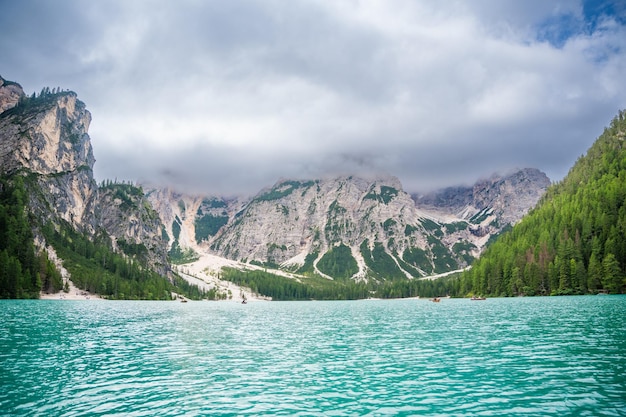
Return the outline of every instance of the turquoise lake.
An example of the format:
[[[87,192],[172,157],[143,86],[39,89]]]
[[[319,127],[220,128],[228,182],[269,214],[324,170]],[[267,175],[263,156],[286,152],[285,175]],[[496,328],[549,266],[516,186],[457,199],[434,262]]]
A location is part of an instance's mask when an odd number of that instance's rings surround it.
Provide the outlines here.
[[[166,416],[263,415],[342,416],[346,415],[509,416],[626,416],[626,296],[561,297],[494,299],[483,301],[444,299],[438,304],[419,299],[330,302],[252,302],[246,305],[230,302],[36,301],[0,301],[0,414],[24,416]]]

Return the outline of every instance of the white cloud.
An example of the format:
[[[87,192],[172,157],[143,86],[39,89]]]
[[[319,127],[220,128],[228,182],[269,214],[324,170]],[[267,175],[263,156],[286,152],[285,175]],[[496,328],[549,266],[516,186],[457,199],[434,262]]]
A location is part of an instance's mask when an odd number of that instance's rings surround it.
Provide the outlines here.
[[[553,1],[461,1],[444,3],[407,1],[328,1],[130,2],[84,3],[63,0],[54,8],[38,2],[44,16],[29,14],[15,4],[17,21],[0,20],[32,54],[24,55],[7,41],[0,41],[0,50],[10,63],[2,75],[34,86],[57,85],[77,91],[93,114],[91,134],[96,154],[96,175],[131,179],[168,178],[210,191],[252,192],[282,177],[320,176],[335,173],[385,171],[398,176],[408,189],[467,182],[500,169],[529,165],[539,167],[557,180],[589,145],[619,108],[626,107],[624,27],[614,18],[599,19],[591,31],[581,3]],[[16,28],[27,17],[41,23],[43,38]],[[54,14],[70,16],[76,27],[73,33],[54,18]],[[44,56],[46,72],[31,69]],[[58,63],[49,49],[59,48]]]

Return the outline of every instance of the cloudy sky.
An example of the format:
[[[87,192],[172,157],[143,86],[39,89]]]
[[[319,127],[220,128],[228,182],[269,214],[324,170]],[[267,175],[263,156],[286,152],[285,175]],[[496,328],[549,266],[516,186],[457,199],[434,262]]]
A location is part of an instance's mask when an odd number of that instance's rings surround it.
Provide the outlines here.
[[[626,108],[626,9],[624,1],[480,0],[471,1],[367,0],[179,0],[175,1],[79,0],[0,0],[0,76],[20,83],[28,94],[45,86],[74,90],[94,116],[90,132],[96,158],[95,173],[98,181],[108,178],[168,184],[189,191],[231,195],[253,193],[281,178],[307,179],[346,174],[365,175],[394,174],[409,192],[444,186],[472,183],[478,178],[520,167],[538,167],[553,180],[560,180],[579,156],[585,152],[619,110]]]

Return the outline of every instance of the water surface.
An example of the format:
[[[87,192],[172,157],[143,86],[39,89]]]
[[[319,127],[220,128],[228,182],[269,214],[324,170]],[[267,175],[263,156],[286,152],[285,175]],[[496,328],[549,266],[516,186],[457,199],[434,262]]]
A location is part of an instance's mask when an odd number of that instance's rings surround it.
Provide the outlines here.
[[[106,416],[297,415],[566,416],[626,416],[626,296],[571,297],[492,299],[481,301],[445,299],[440,303],[417,300],[322,302],[256,302],[245,305],[229,302],[43,301],[0,301],[0,414],[32,416]]]

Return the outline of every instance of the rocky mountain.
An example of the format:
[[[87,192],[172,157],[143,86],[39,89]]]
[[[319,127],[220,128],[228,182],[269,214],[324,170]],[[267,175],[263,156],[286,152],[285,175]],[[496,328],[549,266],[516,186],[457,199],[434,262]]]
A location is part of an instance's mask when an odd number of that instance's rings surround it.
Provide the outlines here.
[[[72,260],[73,271],[83,271],[86,264],[107,270],[80,274],[99,276],[97,282],[80,281],[85,285],[115,297],[163,297],[171,288],[143,275],[146,269],[171,278],[170,263],[186,264],[201,259],[192,269],[195,275],[186,277],[195,283],[201,274],[211,275],[227,294],[231,285],[219,282],[220,269],[210,263],[273,270],[291,277],[318,276],[352,282],[376,282],[437,275],[466,267],[479,255],[490,238],[521,218],[538,200],[549,183],[547,177],[537,170],[525,169],[506,176],[495,176],[469,187],[452,188],[425,195],[411,196],[394,176],[369,179],[355,177],[309,180],[282,180],[249,198],[227,199],[217,196],[189,196],[168,189],[143,188],[130,184],[107,181],[98,186],[93,177],[94,157],[88,132],[91,114],[73,92],[45,89],[38,95],[25,96],[19,84],[0,79],[0,179],[20,178],[26,189],[27,207],[38,247],[52,250],[54,245]],[[122,274],[130,282],[121,287],[116,274]],[[31,288],[38,288],[33,271]],[[139,282],[152,282],[146,286]]]
[[[626,242],[624,231],[626,227],[626,112],[620,110],[617,115],[584,155],[579,158],[564,179],[550,187],[535,209],[492,245],[487,250],[473,266],[471,270],[464,273],[459,283],[459,294],[479,294],[505,296],[530,295],[559,295],[609,293],[626,293]]]
[[[16,106],[21,98],[24,94],[22,87],[17,83],[5,80],[0,76],[0,113],[4,112],[4,111]]]
[[[0,142],[0,174],[4,176],[21,175],[28,189],[29,211],[39,225],[51,222],[58,225],[64,222],[77,231],[93,237],[105,234],[109,239],[114,250],[123,252],[129,251],[159,273],[166,274],[169,270],[166,245],[161,236],[161,223],[155,211],[146,203],[141,189],[125,184],[108,184],[99,188],[93,177],[94,158],[88,131],[92,116],[74,92],[44,89],[40,95],[25,96],[20,85],[0,78]],[[38,236],[38,241],[45,241],[42,236]]]
[[[374,180],[352,177],[305,181],[282,180],[248,200],[227,201],[219,197],[187,196],[166,190],[150,190],[147,196],[164,222],[171,247],[191,251],[197,256],[208,253],[242,262],[304,273],[308,272],[334,278],[341,276],[355,280],[418,277],[444,273],[466,267],[482,250],[489,239],[508,225],[517,222],[538,200],[549,184],[548,178],[537,170],[525,169],[506,176],[496,176],[478,183],[473,187],[457,187],[418,197],[407,194],[397,178],[389,177]]]
[[[92,117],[73,92],[50,94],[33,99],[25,98],[18,84],[7,84],[13,94],[0,94],[8,98],[0,106],[7,108],[0,116],[0,159],[3,175],[19,172],[28,176],[41,192],[32,194],[31,208],[39,218],[59,217],[76,227],[89,232],[94,233],[93,205],[98,191],[91,171],[95,161],[87,132]],[[21,105],[14,99],[15,90],[19,87],[21,93]]]
[[[550,184],[549,178],[541,171],[531,168],[516,170],[508,175],[501,175],[497,174],[487,179],[481,180],[472,186],[450,187],[423,195],[413,194],[413,198],[420,209],[441,215],[450,215],[474,224],[479,224],[482,228],[480,233],[493,235],[499,233],[503,227],[514,224],[520,220],[538,201]]]

